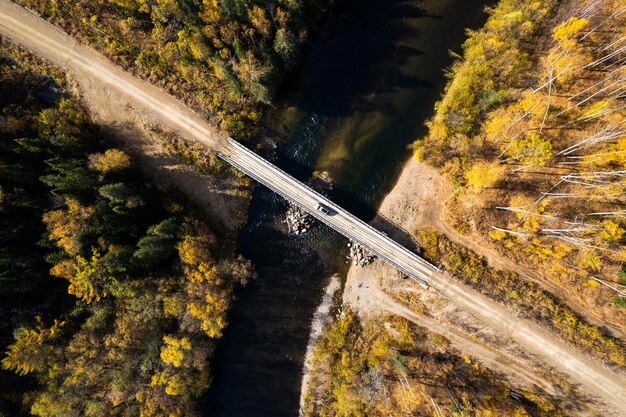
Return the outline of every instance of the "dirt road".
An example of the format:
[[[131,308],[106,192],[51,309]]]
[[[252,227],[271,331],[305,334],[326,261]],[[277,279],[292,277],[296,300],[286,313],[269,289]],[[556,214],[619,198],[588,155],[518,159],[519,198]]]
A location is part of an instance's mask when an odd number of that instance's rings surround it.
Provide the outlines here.
[[[145,126],[160,126],[193,141],[199,131],[209,146],[216,146],[222,137],[192,111],[170,96],[148,83],[134,78],[92,49],[81,45],[62,31],[22,8],[6,0],[0,0],[0,34],[24,46],[32,52],[66,71],[72,80],[74,93],[80,96],[90,110],[95,121],[110,134],[123,137],[123,148],[133,153],[139,160],[144,171],[158,184],[164,187],[174,187],[179,190],[227,228],[236,230],[242,217],[240,212],[248,206],[246,191],[232,178],[219,180],[200,174],[164,152],[154,135],[146,131]],[[193,121],[194,131],[183,130],[179,123],[182,118]]]
[[[552,383],[538,375],[515,358],[503,353],[495,351],[478,341],[472,340],[465,334],[458,330],[451,327],[444,327],[434,318],[415,312],[394,299],[381,287],[379,277],[384,275],[397,273],[379,262],[364,269],[354,267],[350,269],[344,293],[344,302],[350,305],[365,315],[390,313],[404,318],[434,333],[445,336],[451,343],[453,347],[478,359],[482,365],[508,376],[517,385],[537,385],[547,392],[552,395],[556,394]]]
[[[626,375],[622,372],[612,372],[593,359],[581,353],[530,321],[521,319],[502,305],[480,294],[449,276],[438,275],[429,281],[431,287],[500,334],[513,340],[529,353],[542,358],[545,363],[570,377],[570,382],[578,384],[587,392],[603,400],[613,408],[615,415],[626,416]],[[380,214],[408,232],[425,225],[438,227],[444,203],[450,195],[435,170],[412,159],[406,165],[397,184],[380,206]],[[396,302],[387,298],[384,303],[391,312],[398,312]],[[368,277],[370,282],[380,278],[380,274]],[[469,339],[467,347],[472,347]],[[393,273],[388,270],[385,274]]]
[[[190,109],[168,94],[146,82],[133,77],[90,48],[81,45],[62,31],[7,0],[1,0],[0,5],[0,33],[24,46],[55,64],[80,76],[89,76],[107,84],[132,99],[144,108],[158,116],[163,123],[186,138],[201,141],[211,148],[220,149],[223,145],[224,138]]]

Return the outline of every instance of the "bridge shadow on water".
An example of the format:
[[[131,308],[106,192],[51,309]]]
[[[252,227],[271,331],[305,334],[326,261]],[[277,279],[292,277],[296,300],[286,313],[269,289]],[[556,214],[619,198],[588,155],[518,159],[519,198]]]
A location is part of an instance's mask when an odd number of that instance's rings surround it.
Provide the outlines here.
[[[341,189],[333,190],[331,199],[335,202],[364,221],[370,224],[374,227],[410,250],[418,253],[419,249],[418,242],[411,236],[410,231],[407,231],[390,219],[380,214],[369,205],[361,200],[358,196],[351,192]]]

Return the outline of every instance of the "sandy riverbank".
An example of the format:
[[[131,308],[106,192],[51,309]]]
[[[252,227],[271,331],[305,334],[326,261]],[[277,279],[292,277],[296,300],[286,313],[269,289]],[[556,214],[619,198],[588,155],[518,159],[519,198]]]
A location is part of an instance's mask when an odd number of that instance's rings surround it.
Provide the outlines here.
[[[333,302],[334,294],[342,287],[339,275],[334,275],[326,288],[321,302],[313,316],[309,340],[306,351],[304,361],[300,400],[300,416],[304,415],[302,411],[304,407],[305,398],[310,380],[310,373],[312,368],[313,354],[313,350],[315,345],[319,339],[325,327],[329,324],[331,319],[330,312]]]

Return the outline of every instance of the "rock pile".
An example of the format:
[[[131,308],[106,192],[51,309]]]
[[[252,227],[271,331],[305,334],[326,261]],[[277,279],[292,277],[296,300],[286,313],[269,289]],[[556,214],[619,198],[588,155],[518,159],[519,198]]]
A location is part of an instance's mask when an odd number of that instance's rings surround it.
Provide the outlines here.
[[[357,266],[363,267],[371,263],[376,258],[372,254],[356,242],[350,241],[348,245],[350,252],[349,258],[351,258],[354,265],[359,265]]]
[[[325,195],[328,191],[332,191],[334,188],[334,184],[329,172],[325,171],[317,171],[313,173],[313,176],[310,182],[311,187],[315,190]]]
[[[288,234],[293,235],[301,235],[306,233],[312,228],[314,218],[303,210],[291,203],[289,203],[286,215],[285,221],[288,227]],[[308,184],[315,190],[323,195],[328,196],[328,191],[333,190],[333,184],[329,173],[325,171],[321,172],[315,172]]]
[[[309,231],[312,225],[312,217],[308,214],[295,205],[290,203],[288,209],[286,213],[286,222],[288,226],[288,233],[295,235],[300,235],[305,233]]]

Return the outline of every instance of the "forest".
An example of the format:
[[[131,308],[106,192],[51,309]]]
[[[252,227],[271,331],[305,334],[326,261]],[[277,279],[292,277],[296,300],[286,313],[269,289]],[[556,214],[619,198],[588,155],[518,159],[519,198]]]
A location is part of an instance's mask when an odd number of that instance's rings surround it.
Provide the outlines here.
[[[161,189],[144,175],[133,156],[100,130],[66,83],[66,75],[3,42],[0,51],[0,299],[0,335],[0,416],[91,417],[118,416],[200,416],[199,404],[212,382],[211,360],[226,324],[235,289],[254,277],[252,264],[237,254],[235,232],[226,230],[178,192]],[[626,326],[626,110],[626,0],[579,0],[568,5],[558,0],[502,0],[489,10],[490,18],[481,30],[472,31],[448,73],[449,81],[425,135],[413,144],[414,157],[437,167],[457,188],[446,208],[445,224],[540,276],[582,302],[575,306],[520,274],[490,267],[486,259],[431,229],[411,230],[424,256],[467,285],[496,300],[614,370],[626,368],[625,343],[581,314]],[[334,2],[330,0],[14,0],[29,7],[130,71],[175,95],[229,135],[248,144],[261,136],[264,110],[271,105],[288,73],[296,67],[307,38]],[[516,383],[482,366],[476,359],[452,348],[448,340],[397,316],[363,317],[341,306],[315,346],[313,367],[303,413],[307,416],[381,416],[434,415],[473,416],[565,416],[561,400],[540,391],[512,389]],[[162,132],[164,149],[211,176],[230,168],[203,147]]]
[[[157,2],[145,0],[61,0],[52,2],[47,0],[19,0],[15,2],[30,7],[60,26],[73,35],[91,45],[123,66],[184,100],[212,122],[239,140],[251,140],[259,135],[261,127],[260,122],[265,104],[271,103],[286,74],[298,64],[302,44],[306,41],[311,28],[333,2],[325,0],[226,0],[166,0]]]
[[[574,291],[586,305],[608,320],[621,324],[626,323],[626,273],[623,266],[626,224],[625,206],[626,128],[625,97],[626,21],[624,0],[590,1],[576,2],[557,14],[556,1],[504,0],[494,9],[485,28],[471,33],[463,52],[453,67],[445,94],[437,106],[437,114],[428,122],[429,133],[413,145],[416,156],[433,164],[448,174],[459,188],[448,214],[450,223],[461,233],[473,236],[519,263],[532,267],[568,291]]]
[[[483,367],[469,356],[454,351],[445,337],[431,333],[398,316],[377,317],[364,320],[347,307],[338,313],[334,321],[326,330],[316,345],[310,390],[306,393],[304,415],[308,417],[319,416],[353,417],[376,416],[382,417],[435,415],[440,416],[545,416],[556,417],[566,415],[548,395],[515,390],[499,375]],[[524,399],[517,402],[514,397]]]
[[[79,102],[66,92],[64,75],[4,43],[0,55],[0,211],[2,249],[0,253],[0,313],[5,319],[0,326],[0,349],[3,353],[0,374],[0,416],[192,416],[197,414],[197,400],[211,384],[210,357],[223,330],[234,287],[245,282],[253,275],[250,263],[235,254],[235,238],[175,193],[162,194],[140,171],[130,155],[115,147],[113,140],[101,134]]]

